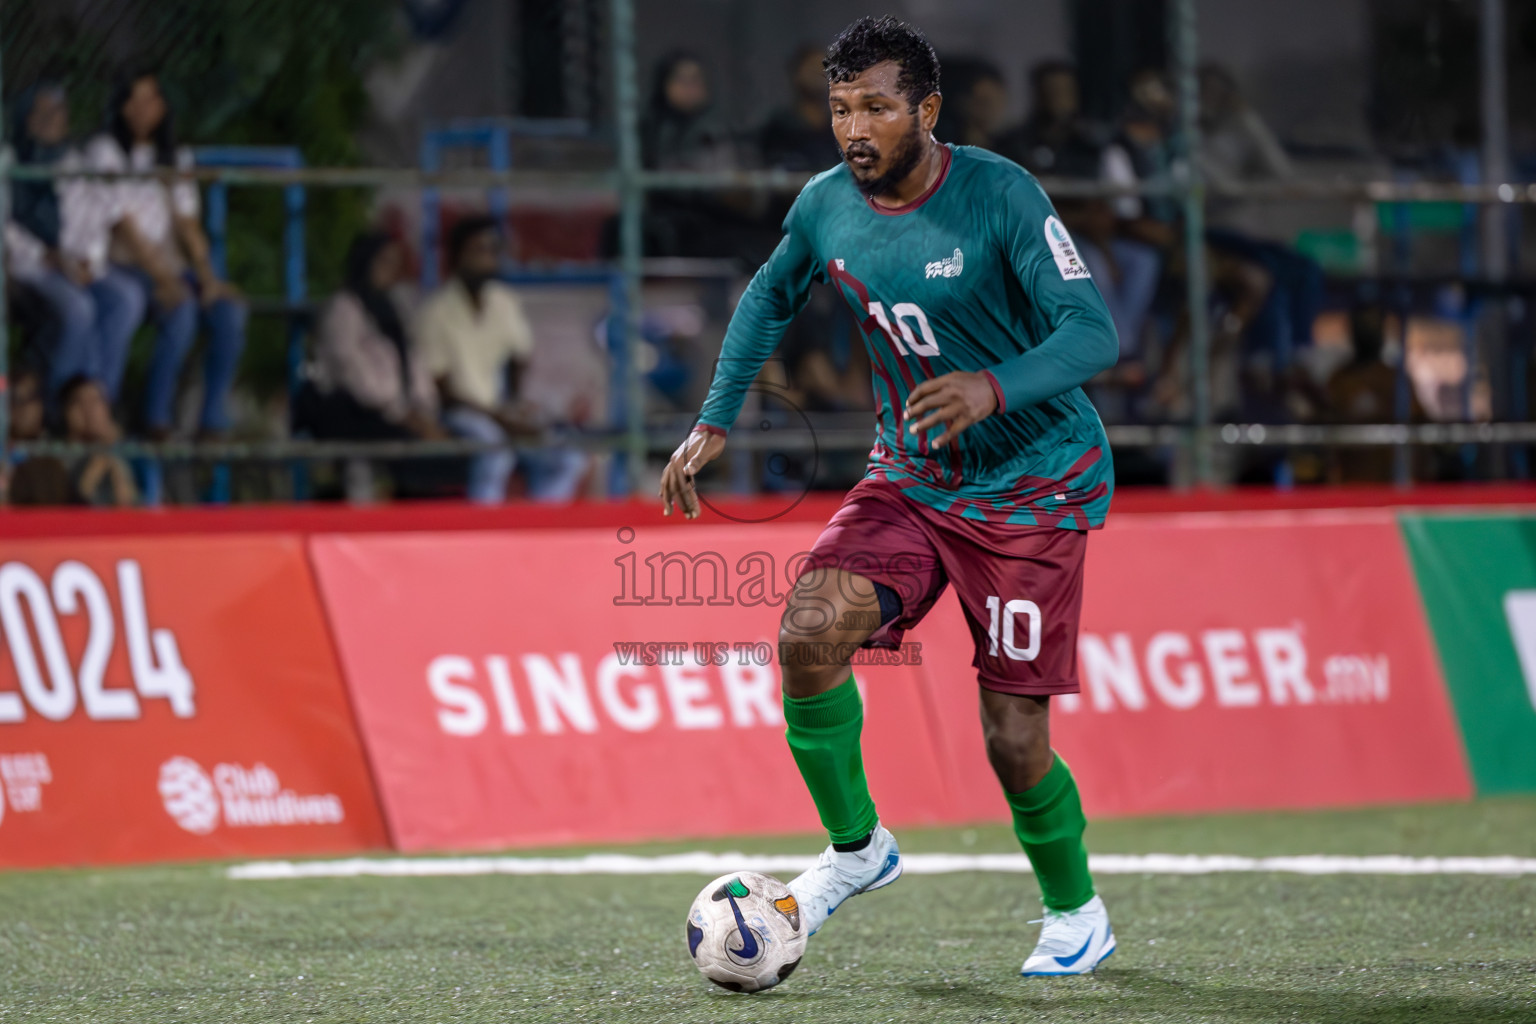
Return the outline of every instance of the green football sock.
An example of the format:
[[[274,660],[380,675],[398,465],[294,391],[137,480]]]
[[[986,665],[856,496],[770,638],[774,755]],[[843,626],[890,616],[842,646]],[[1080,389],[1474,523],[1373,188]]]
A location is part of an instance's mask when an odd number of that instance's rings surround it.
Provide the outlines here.
[[[833,843],[852,843],[862,839],[873,830],[878,818],[863,769],[860,739],[863,718],[862,703],[852,674],[846,682],[821,694],[806,698],[784,697],[786,737],[800,772]]]
[[[1092,899],[1095,893],[1087,862],[1087,853],[1083,838],[1086,822],[1077,787],[1067,763],[1057,754],[1050,769],[1037,785],[1020,794],[1006,794],[1012,810],[1016,834],[1035,871],[1046,908],[1058,911],[1074,910]]]

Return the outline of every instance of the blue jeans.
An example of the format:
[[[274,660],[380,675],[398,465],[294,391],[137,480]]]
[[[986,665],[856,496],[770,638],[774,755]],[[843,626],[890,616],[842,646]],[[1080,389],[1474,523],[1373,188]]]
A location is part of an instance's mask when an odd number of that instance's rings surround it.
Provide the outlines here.
[[[199,302],[193,280],[187,279],[193,295],[169,311],[154,307],[157,335],[151,357],[146,384],[144,424],[147,430],[168,430],[172,427],[174,402],[181,369],[196,339],[200,318],[208,333],[203,374],[204,394],[198,425],[203,432],[220,433],[229,429],[227,401],[245,342],[247,307],[243,302],[221,299],[203,308]],[[153,281],[140,270],[130,271],[146,298],[153,294]]]
[[[508,481],[515,465],[516,457],[510,446],[498,450],[479,453],[471,458],[467,494],[469,501],[479,504],[498,504],[505,500]],[[462,407],[448,409],[443,418],[446,428],[457,437],[488,443],[507,443],[507,434],[492,417],[478,411]]]
[[[1114,322],[1118,334],[1121,357],[1128,359],[1140,357],[1143,331],[1155,297],[1163,260],[1155,248],[1129,239],[1115,239],[1110,242],[1110,252],[1120,272],[1118,280],[1111,274],[1109,261],[1105,253],[1093,243],[1082,243],[1079,248]]]
[[[497,504],[505,499],[508,480],[518,461],[522,461],[527,477],[527,496],[535,501],[550,502],[567,502],[574,499],[588,462],[587,454],[577,449],[559,447],[514,451],[508,447],[474,456],[471,460],[467,496],[470,501],[481,504]],[[506,431],[492,418],[482,412],[456,406],[444,413],[444,424],[449,431],[458,437],[491,443],[507,443]]]
[[[23,277],[23,282],[39,292],[57,317],[57,333],[49,347],[47,393],[51,403],[64,383],[78,375],[90,376],[103,384],[110,400],[115,400],[129,344],[146,311],[146,297],[129,275],[116,268],[84,288],[55,271]]]
[[[530,499],[541,502],[564,503],[574,500],[589,463],[587,452],[575,448],[551,446],[543,448],[523,451],[519,453],[527,478],[527,494]]]
[[[1248,340],[1252,351],[1271,355],[1276,369],[1290,365],[1297,348],[1313,343],[1313,325],[1321,311],[1324,295],[1324,274],[1316,261],[1287,246],[1224,229],[1210,229],[1206,238],[1213,247],[1262,266],[1271,275],[1273,283],[1268,298],[1249,327]]]

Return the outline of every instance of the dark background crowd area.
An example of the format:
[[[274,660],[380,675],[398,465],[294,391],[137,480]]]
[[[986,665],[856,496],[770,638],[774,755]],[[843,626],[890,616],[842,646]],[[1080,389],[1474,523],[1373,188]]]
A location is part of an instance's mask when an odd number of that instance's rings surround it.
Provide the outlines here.
[[[13,441],[95,445],[90,453],[13,458],[6,470],[13,504],[111,504],[277,497],[454,497],[564,501],[606,492],[610,463],[571,443],[579,433],[621,428],[610,371],[608,289],[552,287],[539,275],[608,264],[617,256],[617,209],[611,193],[514,193],[502,208],[485,192],[445,190],[429,208],[416,188],[307,188],[302,251],[294,252],[281,188],[230,188],[214,225],[207,189],[177,178],[213,146],[285,147],[311,166],[418,166],[427,132],[464,119],[502,126],[512,168],[584,171],[614,166],[613,103],[606,4],[592,0],[303,3],[299,0],[16,0],[1,11],[7,143],[17,164],[146,169],[166,177],[136,193],[89,192],[86,183],[13,181],[10,222],[40,245],[31,264],[6,231]],[[1489,273],[1473,206],[1241,199],[1244,187],[1305,182],[1481,182],[1477,5],[1451,0],[1244,2],[1201,3],[1198,169],[1215,190],[1206,208],[1211,411],[1215,422],[1355,424],[1528,419],[1527,208],[1509,207],[1507,279]],[[939,141],[992,149],[1047,180],[1155,189],[1176,179],[1184,155],[1163,0],[1066,0],[999,11],[981,0],[960,0],[942,10],[911,2],[895,12],[929,31],[943,63]],[[837,5],[637,1],[642,161],[651,170],[820,172],[836,164],[819,43],[864,9]],[[650,191],[641,224],[648,266],[641,346],[648,423],[669,431],[698,407],[735,297],[777,241],[793,192],[746,188]],[[1107,425],[1188,423],[1193,414],[1185,214],[1176,194],[1056,199],[1117,324],[1121,360],[1087,388]],[[830,288],[819,287],[764,374],[763,422],[845,426],[872,409],[866,354],[849,310]],[[1228,483],[1306,484],[1522,475],[1524,452],[1421,447],[1404,461],[1389,448],[1224,449],[1216,473]],[[253,463],[169,466],[106,451],[115,441],[240,441],[289,437],[364,441],[469,440],[503,447],[451,460],[340,460],[314,465],[301,487],[287,467]],[[1510,179],[1536,178],[1536,3],[1508,3]],[[812,468],[796,452],[768,453],[731,477],[737,490],[848,486],[862,471],[862,452],[824,451]],[[1180,450],[1126,447],[1115,452],[1121,483],[1176,484],[1189,473]],[[446,167],[485,166],[484,151],[447,152]],[[302,297],[291,294],[295,260],[302,260]]]

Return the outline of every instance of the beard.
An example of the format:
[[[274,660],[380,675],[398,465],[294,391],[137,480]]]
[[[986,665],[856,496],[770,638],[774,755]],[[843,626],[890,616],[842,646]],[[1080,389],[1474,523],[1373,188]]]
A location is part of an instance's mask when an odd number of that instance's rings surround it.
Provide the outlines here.
[[[469,293],[477,302],[486,284],[496,278],[495,273],[473,272],[462,272],[458,275]]]
[[[855,142],[845,150],[840,147],[840,156],[848,163],[858,188],[867,198],[873,198],[886,192],[911,173],[923,156],[921,132],[918,117],[913,116],[908,130],[896,144],[885,172],[868,177],[861,176],[868,173],[849,161],[852,156],[870,155],[878,159],[879,150],[868,142]]]

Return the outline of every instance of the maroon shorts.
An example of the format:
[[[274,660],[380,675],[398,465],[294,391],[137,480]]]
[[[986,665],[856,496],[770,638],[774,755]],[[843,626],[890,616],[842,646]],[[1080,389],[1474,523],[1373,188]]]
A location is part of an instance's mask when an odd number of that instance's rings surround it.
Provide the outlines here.
[[[819,537],[801,572],[837,567],[893,589],[901,600],[901,613],[865,641],[866,647],[897,647],[904,632],[921,620],[952,581],[975,643],[974,664],[982,687],[1007,693],[1037,695],[1078,693],[1077,653],[1086,533],[1058,527],[981,522],[938,510],[903,496],[896,486],[882,479],[864,478],[852,490]]]

